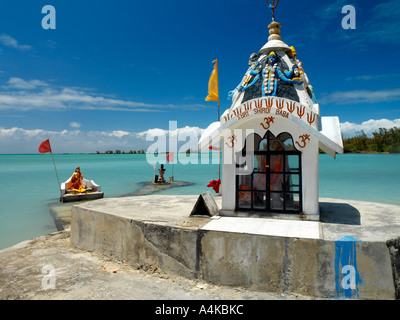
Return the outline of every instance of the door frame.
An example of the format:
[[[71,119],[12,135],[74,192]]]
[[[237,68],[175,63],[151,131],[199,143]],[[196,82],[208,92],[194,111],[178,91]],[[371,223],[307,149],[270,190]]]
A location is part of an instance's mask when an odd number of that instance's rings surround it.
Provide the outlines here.
[[[272,151],[269,149],[271,134],[276,140],[280,135],[276,137],[268,130],[262,139],[260,136],[260,141],[259,143],[265,139],[268,139],[268,150],[254,151],[253,157],[257,155],[262,155],[266,156],[266,163],[268,166],[269,170],[264,173],[255,171],[255,167],[249,175],[251,175],[251,189],[244,192],[250,192],[251,197],[250,208],[239,208],[239,192],[243,192],[243,190],[239,190],[239,179],[240,175],[235,175],[236,186],[235,199],[235,204],[236,210],[249,212],[253,211],[259,214],[260,212],[271,213],[280,213],[301,214],[303,205],[302,174],[302,153],[295,148],[295,150],[285,151]],[[273,191],[270,187],[271,174],[283,174],[283,179],[284,183],[281,191]],[[298,191],[289,191],[286,185],[286,174],[298,175],[299,180]],[[283,155],[283,171],[275,172],[271,170],[271,155]],[[261,191],[254,189],[254,178],[255,174],[266,174],[266,191]],[[289,155],[294,155],[298,156],[298,171],[294,172],[289,172],[284,168],[287,168],[286,163]],[[283,194],[283,209],[271,209],[271,194]],[[291,194],[297,194],[299,198],[299,209],[287,210],[287,195]],[[265,208],[254,208],[254,192],[264,193],[266,203]],[[241,153],[246,151],[246,143]],[[293,142],[292,136],[289,133],[284,133],[289,135]]]

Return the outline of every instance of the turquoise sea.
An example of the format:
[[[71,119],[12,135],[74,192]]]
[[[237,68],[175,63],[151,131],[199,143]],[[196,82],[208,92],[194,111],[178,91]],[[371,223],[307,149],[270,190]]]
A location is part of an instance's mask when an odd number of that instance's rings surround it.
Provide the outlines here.
[[[59,189],[51,154],[37,154],[35,155],[0,155],[0,250],[27,239],[57,231],[53,219],[49,212],[49,205],[59,203]],[[369,201],[400,205],[400,155],[380,154],[345,154],[333,159],[327,155],[320,155],[320,197],[325,197]],[[55,154],[54,158],[60,182],[67,180],[78,164],[85,178],[100,184],[106,197],[120,197],[134,192],[141,188],[141,182],[151,181],[154,177],[154,166],[148,163],[145,154]],[[160,192],[162,194],[174,194],[197,195],[210,189],[206,186],[210,180],[218,179],[218,154],[214,152],[206,162],[204,156],[196,155],[198,164],[181,164],[179,160],[173,167],[175,180],[193,182],[193,185],[168,189]],[[172,164],[165,164],[167,178],[171,175]],[[181,160],[186,154],[179,154]],[[161,155],[160,159],[166,157]]]

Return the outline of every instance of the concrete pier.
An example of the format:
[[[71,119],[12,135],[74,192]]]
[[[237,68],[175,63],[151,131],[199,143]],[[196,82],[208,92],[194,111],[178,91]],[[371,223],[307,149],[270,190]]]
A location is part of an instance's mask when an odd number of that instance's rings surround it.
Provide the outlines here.
[[[398,238],[400,234],[400,207],[396,206],[364,202],[329,199],[320,199],[320,222],[310,221],[282,220],[264,218],[194,217],[189,216],[198,196],[174,196],[152,195],[98,200],[72,206],[71,242],[76,248],[100,253],[118,261],[123,261],[130,265],[139,265],[159,268],[164,271],[191,279],[198,279],[217,285],[237,286],[270,293],[290,293],[325,298],[376,299],[395,299],[398,294]],[[219,206],[222,198],[214,197]]]

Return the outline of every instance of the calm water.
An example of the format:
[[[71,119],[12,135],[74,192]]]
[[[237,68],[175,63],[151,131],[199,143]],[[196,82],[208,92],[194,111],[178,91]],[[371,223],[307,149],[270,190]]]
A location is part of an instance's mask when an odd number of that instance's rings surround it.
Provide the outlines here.
[[[8,247],[21,241],[52,232],[57,231],[48,208],[49,204],[59,203],[59,192],[57,179],[50,153],[36,155],[0,155],[0,249]],[[335,161],[327,155],[320,155],[320,197],[326,197],[369,201],[400,205],[400,155],[352,155],[339,155]],[[98,155],[76,154],[58,155],[54,156],[60,182],[67,180],[73,172],[75,167],[79,165],[85,178],[92,179],[102,187],[106,197],[117,197],[134,192],[140,188],[139,182],[151,181],[154,176],[154,167],[146,161],[146,155],[117,154],[109,155]],[[174,188],[159,192],[163,194],[176,194],[197,195],[210,189],[206,187],[209,181],[218,178],[218,164],[212,164],[211,157],[208,164],[204,164],[204,158],[197,164],[174,164],[174,172],[175,180],[194,182],[192,186]],[[172,165],[166,164],[166,177],[171,175]],[[218,154],[213,154],[214,162],[218,163]]]

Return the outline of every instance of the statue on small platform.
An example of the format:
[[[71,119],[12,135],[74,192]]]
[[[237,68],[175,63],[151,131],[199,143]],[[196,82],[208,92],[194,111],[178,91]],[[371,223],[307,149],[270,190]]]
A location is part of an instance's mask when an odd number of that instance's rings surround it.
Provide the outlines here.
[[[158,182],[161,183],[165,183],[164,172],[165,174],[166,169],[165,169],[163,164],[161,164],[161,169],[158,169],[159,173],[159,175]]]
[[[87,191],[86,190],[83,186],[83,176],[81,172],[80,173],[80,168],[81,167],[77,166],[74,173],[72,175],[67,185],[67,189],[78,193],[84,193]]]

